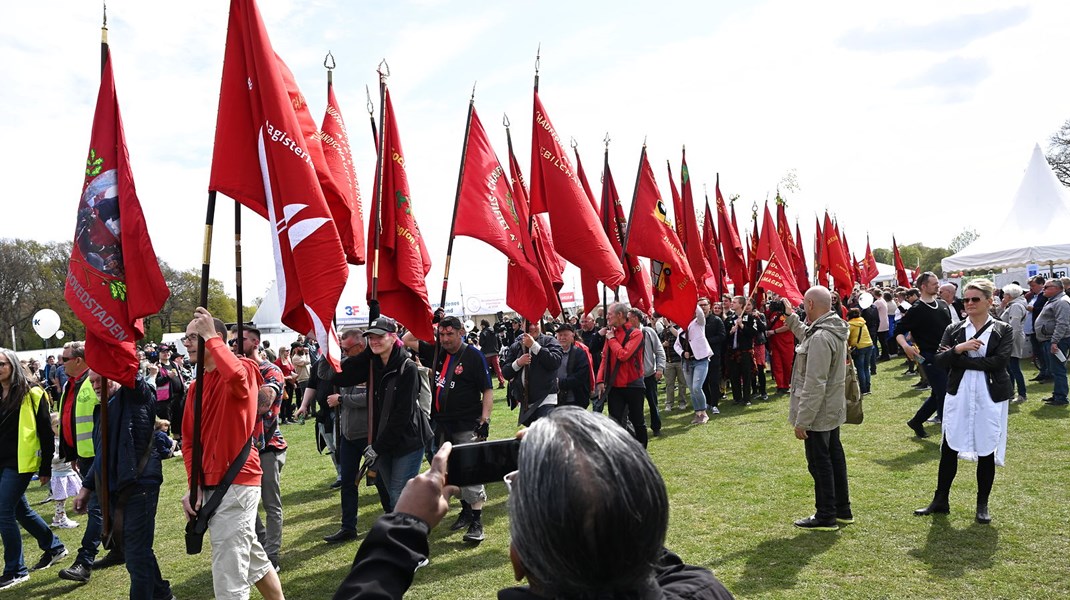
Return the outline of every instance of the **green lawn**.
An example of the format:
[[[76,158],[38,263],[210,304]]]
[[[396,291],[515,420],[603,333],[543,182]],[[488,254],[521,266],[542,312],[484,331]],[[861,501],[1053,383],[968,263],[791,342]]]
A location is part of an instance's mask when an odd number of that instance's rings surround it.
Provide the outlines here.
[[[775,397],[742,410],[730,404],[705,427],[690,427],[691,412],[676,411],[665,417],[661,438],[651,438],[650,451],[667,482],[672,504],[667,545],[690,563],[709,567],[738,598],[1066,598],[1070,593],[1070,420],[1067,409],[1044,406],[1038,400],[1050,394],[1051,386],[1030,384],[1030,401],[1011,408],[1007,466],[998,470],[991,503],[992,526],[973,524],[975,490],[974,464],[962,462],[952,495],[952,514],[946,518],[918,518],[911,511],[928,503],[935,485],[938,454],[938,428],[930,425],[931,438],[918,441],[904,424],[924,398],[908,386],[915,381],[902,376],[901,361],[880,364],[872,395],[865,398],[866,423],[843,428],[856,524],[835,532],[808,532],[792,528],[792,521],[813,512],[813,492],[801,446],[786,423],[787,397]],[[335,479],[328,458],[316,455],[312,425],[287,425],[284,430],[291,447],[283,477],[286,518],[281,576],[288,598],[329,598],[351,562],[358,543],[327,546],[320,539],[338,528],[338,494],[326,488]],[[448,529],[456,510],[433,532],[431,565],[419,571],[409,598],[494,598],[496,590],[511,583],[504,484],[489,485],[490,500],[484,512],[487,540],[478,547],[468,547]],[[208,552],[194,557],[184,554],[180,501],[186,476],[179,459],[165,462],[165,482],[157,523],[156,553],[178,599],[211,598]],[[125,599],[129,579],[122,567],[99,571],[84,587],[59,580],[54,566],[0,597]],[[379,511],[374,490],[362,487],[359,529],[364,533]],[[512,435],[516,417],[499,401],[492,424],[492,438]],[[62,566],[69,566],[81,535],[81,528],[59,532],[73,554]],[[24,545],[30,565],[40,556],[36,546]],[[31,502],[44,499],[44,491],[34,487],[29,494]],[[51,520],[51,506],[42,506],[42,515]]]

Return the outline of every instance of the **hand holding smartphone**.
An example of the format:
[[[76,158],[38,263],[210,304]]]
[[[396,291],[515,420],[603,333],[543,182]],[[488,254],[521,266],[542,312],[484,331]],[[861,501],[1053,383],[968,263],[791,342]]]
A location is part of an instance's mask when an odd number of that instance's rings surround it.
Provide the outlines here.
[[[515,438],[503,440],[496,440],[454,445],[448,458],[446,480],[449,485],[462,486],[476,485],[500,481],[510,472],[517,470],[520,440]]]

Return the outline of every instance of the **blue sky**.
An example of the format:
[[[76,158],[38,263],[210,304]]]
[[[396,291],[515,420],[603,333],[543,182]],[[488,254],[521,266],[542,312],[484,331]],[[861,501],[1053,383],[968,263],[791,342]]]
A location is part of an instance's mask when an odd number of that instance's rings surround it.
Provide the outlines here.
[[[361,189],[370,196],[375,160],[366,106],[365,84],[376,92],[375,66],[386,57],[416,210],[434,262],[427,287],[439,290],[468,97],[475,81],[477,109],[503,162],[506,152],[500,117],[508,112],[519,160],[528,170],[535,49],[542,43],[541,97],[558,132],[576,139],[597,196],[603,137],[609,132],[611,165],[620,190],[630,190],[644,136],[663,192],[667,194],[666,158],[678,177],[681,145],[685,145],[696,194],[720,172],[725,195],[741,194],[737,211],[749,229],[751,204],[772,196],[784,175],[794,168],[801,189],[788,195],[789,213],[798,216],[809,246],[815,211],[831,210],[858,251],[868,231],[874,247],[888,247],[893,233],[900,242],[944,245],[964,227],[982,231],[1003,220],[1035,142],[1042,144],[1070,115],[1064,61],[1070,4],[1064,2],[912,1],[893,3],[823,2],[467,2],[440,0],[369,2],[262,0],[260,4],[274,47],[295,73],[317,121],[325,108],[324,54],[330,49],[338,62],[334,83],[354,146]],[[198,266],[228,4],[220,0],[169,3],[110,0],[109,26],[114,65],[135,179],[159,256],[178,268]],[[0,154],[10,198],[0,237],[71,238],[98,82],[100,5],[91,1],[16,2],[5,9],[10,24],[1,38]],[[504,261],[478,242],[462,238],[456,243],[451,280],[470,294],[504,289]],[[246,298],[261,295],[273,278],[267,225],[248,211],[244,222]],[[212,271],[232,288],[231,207],[220,203]],[[362,298],[363,271],[355,271],[347,298]]]

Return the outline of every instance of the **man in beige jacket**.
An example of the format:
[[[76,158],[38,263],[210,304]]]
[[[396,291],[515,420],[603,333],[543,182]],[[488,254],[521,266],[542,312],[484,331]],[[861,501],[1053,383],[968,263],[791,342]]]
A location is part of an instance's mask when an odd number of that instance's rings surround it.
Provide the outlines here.
[[[846,417],[845,379],[847,366],[846,343],[849,327],[831,308],[831,293],[826,287],[814,286],[805,293],[804,306],[809,325],[802,325],[793,314],[788,323],[799,342],[794,365],[790,400],[789,419],[797,439],[803,440],[809,471],[815,482],[815,515],[794,521],[796,527],[815,530],[835,530],[840,523],[853,523],[853,517],[850,505],[845,457],[840,440],[840,428]]]

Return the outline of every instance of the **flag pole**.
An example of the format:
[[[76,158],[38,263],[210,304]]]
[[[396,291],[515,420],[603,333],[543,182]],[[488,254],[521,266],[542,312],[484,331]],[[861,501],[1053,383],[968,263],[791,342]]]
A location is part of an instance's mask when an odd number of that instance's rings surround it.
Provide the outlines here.
[[[604,168],[602,178],[601,206],[603,221],[603,228],[608,236],[609,228],[609,208],[608,187],[606,183],[608,177],[609,169],[608,149],[610,140],[608,130],[603,140],[605,145],[604,154]],[[607,291],[606,286],[603,282],[602,306],[603,317],[607,316],[608,311],[607,306]],[[623,241],[620,238],[621,234],[619,224],[617,233],[618,239],[623,245]],[[617,299],[615,290],[615,300]],[[614,219],[615,217],[615,208],[614,210]]]
[[[380,141],[374,116],[374,105],[371,98],[369,88],[366,83],[367,108],[376,151],[378,154]]]
[[[234,350],[238,356],[244,356],[244,323],[242,306],[243,300],[242,284],[241,219],[241,204],[235,200],[234,227],[235,275],[236,325],[236,345]]]
[[[631,225],[634,221],[634,212],[640,184],[640,179],[642,175],[642,168],[646,157],[647,149],[646,140],[644,137],[641,153],[633,194],[632,203],[629,212],[628,226],[628,231],[622,243],[622,254],[626,253],[630,234]]]
[[[110,513],[110,477],[109,460],[103,460],[100,464],[100,483],[97,494],[102,513],[102,526],[101,539],[109,539],[112,527]],[[108,379],[102,375],[101,380],[102,397],[100,403],[101,453],[104,457],[108,457],[110,434],[109,428],[108,405],[109,396],[108,392],[109,384]],[[103,76],[110,54],[107,36],[108,31],[107,26],[106,1],[103,5],[103,21],[101,31],[101,75]]]
[[[325,56],[323,65],[327,71],[327,96],[330,97],[333,86],[333,70],[336,66],[336,62],[330,50]],[[340,429],[340,406],[336,406],[332,411],[333,417],[333,431],[337,441]],[[337,317],[332,318],[332,326],[337,332]],[[373,132],[374,130],[374,119],[373,121]]]
[[[537,53],[535,63],[534,88],[534,93],[537,93],[539,89],[539,75],[541,59],[541,41],[537,47]],[[564,308],[558,290],[554,289],[554,293],[560,313],[564,320]],[[529,211],[529,237],[532,230],[531,222],[535,219],[535,215]],[[532,158],[532,165],[536,164],[534,155]],[[507,138],[509,130],[507,125]],[[510,152],[512,152],[511,147],[511,140],[510,143]],[[531,175],[534,176],[534,171]]]
[[[378,300],[378,274],[380,254],[381,218],[385,162],[384,158],[385,110],[386,81],[389,76],[389,67],[384,58],[380,63],[377,71],[380,81],[380,126],[377,139],[377,155],[375,189],[373,197],[372,224],[373,254],[371,263],[372,277],[369,292],[369,325],[380,316],[380,308]],[[374,437],[374,402],[368,402],[368,445],[372,444]],[[374,376],[372,364],[370,362],[366,396],[370,399],[374,398]],[[369,483],[376,474],[368,469],[368,479]],[[374,133],[375,127],[373,118],[372,123]]]
[[[193,411],[192,454],[190,484],[190,505],[196,508],[199,498],[199,490],[203,479],[202,466],[201,421],[203,397],[203,384],[205,353],[205,341],[202,336],[197,336],[198,358],[195,369],[196,377]],[[208,303],[208,294],[211,250],[216,198],[216,190],[209,191],[204,232],[199,306],[206,308]]]

